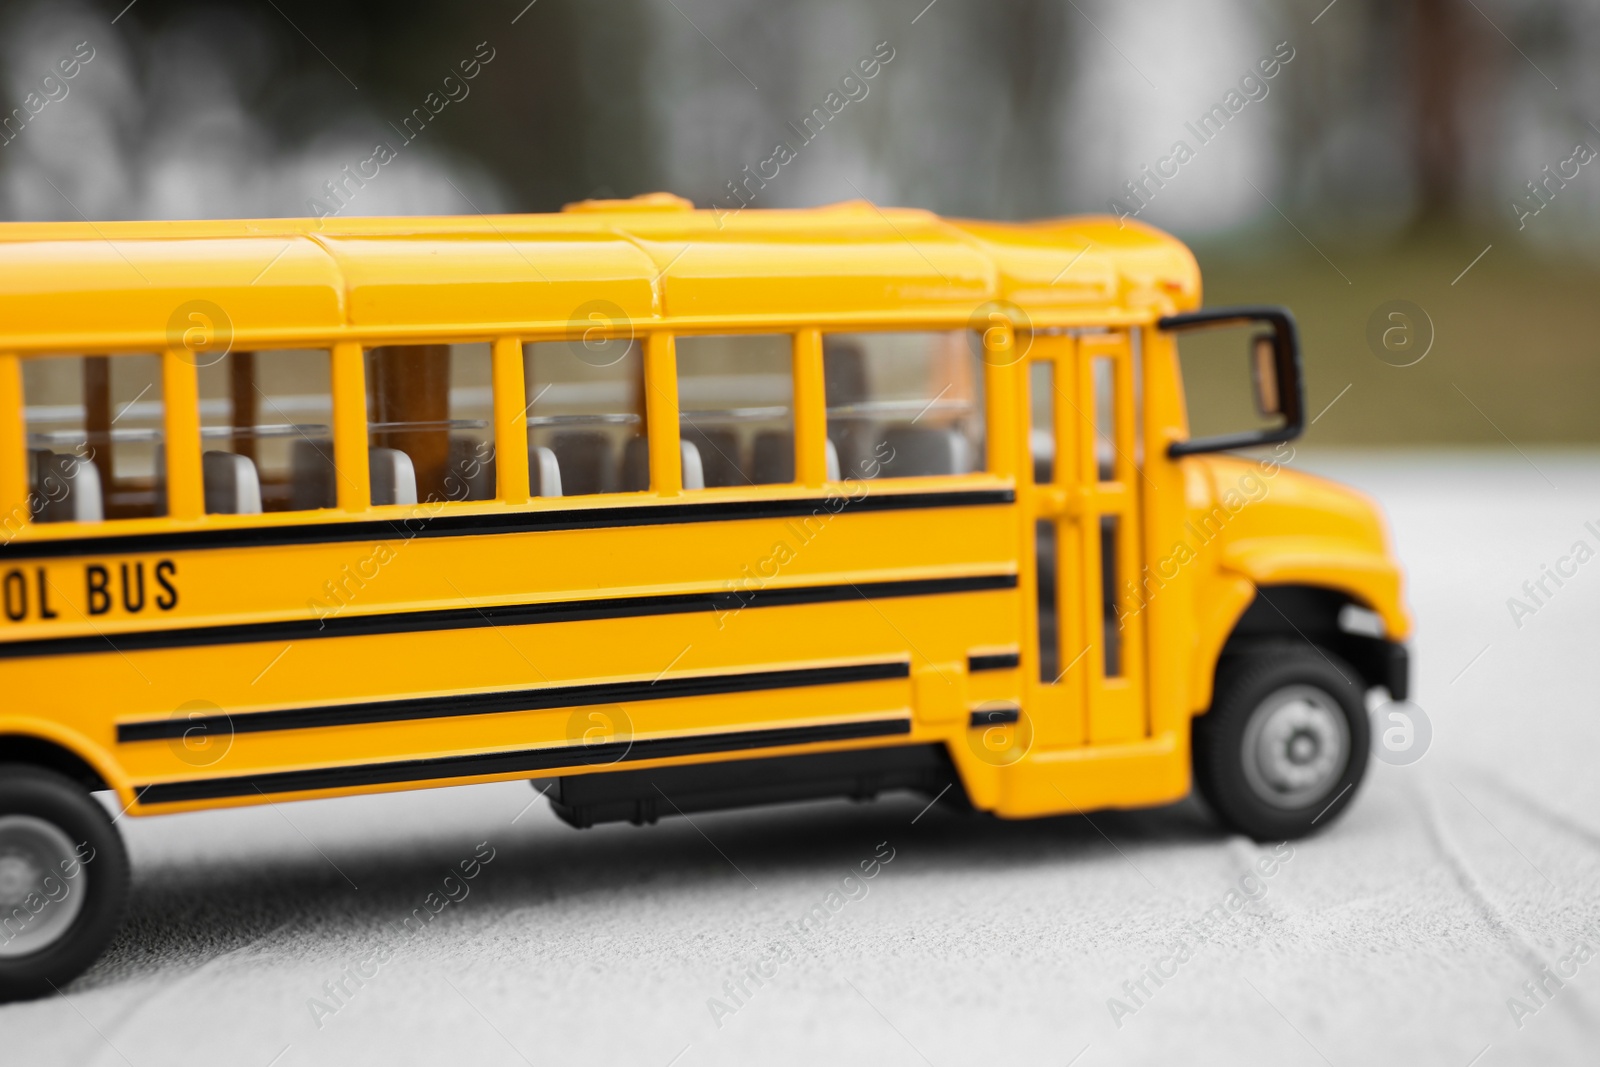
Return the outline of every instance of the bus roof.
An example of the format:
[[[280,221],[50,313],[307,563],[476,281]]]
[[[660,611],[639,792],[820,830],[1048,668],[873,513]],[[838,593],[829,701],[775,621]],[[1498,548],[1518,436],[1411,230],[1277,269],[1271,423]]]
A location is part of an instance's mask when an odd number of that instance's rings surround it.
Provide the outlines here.
[[[1021,223],[946,220],[922,210],[882,209],[864,201],[797,210],[700,211],[675,196],[656,194],[627,201],[585,201],[556,214],[211,221],[0,224],[0,350],[86,351],[175,347],[196,300],[221,308],[238,344],[539,332],[619,318],[704,329],[786,319],[836,325],[967,319],[989,301],[1012,301],[1038,326],[1136,323],[1199,306],[1199,272],[1184,244],[1139,222],[1094,216]]]

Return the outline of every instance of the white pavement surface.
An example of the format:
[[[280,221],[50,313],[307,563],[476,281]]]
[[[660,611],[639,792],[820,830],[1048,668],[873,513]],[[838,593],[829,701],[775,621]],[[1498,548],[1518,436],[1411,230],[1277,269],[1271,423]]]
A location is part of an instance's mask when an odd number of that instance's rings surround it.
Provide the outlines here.
[[[1377,764],[1356,804],[1327,833],[1300,843],[1237,916],[1191,933],[1266,851],[1218,833],[1195,806],[1018,823],[928,811],[910,799],[861,806],[836,802],[573,832],[521,783],[125,822],[137,874],[129,923],[105,959],[60,997],[0,1008],[0,1063],[33,1065],[588,1064],[1081,1064],[1600,1064],[1600,606],[1600,559],[1588,561],[1517,629],[1506,601],[1580,539],[1600,550],[1600,453],[1322,454],[1297,462],[1368,489],[1385,502],[1409,575],[1418,622],[1416,698],[1435,724],[1432,750],[1409,769]],[[494,857],[419,936],[397,926],[487,840]],[[893,858],[811,937],[788,930],[876,852]],[[785,938],[797,948],[776,974],[735,1001],[722,987]],[[1122,989],[1188,937],[1193,954],[1137,1002]],[[1538,1000],[1523,985],[1585,943],[1598,954]],[[369,981],[335,1000],[323,988],[383,947],[393,954]],[[1109,997],[1135,1010],[1114,1023]],[[714,1021],[709,998],[732,1010]]]

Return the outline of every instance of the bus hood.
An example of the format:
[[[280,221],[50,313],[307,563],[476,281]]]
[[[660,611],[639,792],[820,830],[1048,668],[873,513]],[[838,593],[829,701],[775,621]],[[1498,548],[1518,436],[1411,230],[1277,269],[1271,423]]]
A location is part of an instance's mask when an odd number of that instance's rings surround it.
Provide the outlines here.
[[[1289,469],[1276,459],[1251,460],[1230,456],[1195,456],[1187,466],[1187,532],[1202,541],[1219,570],[1226,576],[1242,576],[1257,586],[1294,584],[1322,587],[1344,592],[1382,617],[1389,641],[1403,641],[1411,631],[1411,620],[1402,599],[1402,577],[1379,505],[1364,494],[1332,481]]]

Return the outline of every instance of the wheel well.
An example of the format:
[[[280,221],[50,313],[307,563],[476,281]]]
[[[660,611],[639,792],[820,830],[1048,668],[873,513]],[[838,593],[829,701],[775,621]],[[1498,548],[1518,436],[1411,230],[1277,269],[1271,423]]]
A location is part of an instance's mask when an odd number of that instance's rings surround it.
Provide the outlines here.
[[[24,763],[55,770],[78,783],[91,792],[110,788],[93,767],[73,752],[52,742],[26,735],[0,735],[0,763]]]
[[[1396,687],[1405,688],[1394,672],[1397,645],[1385,639],[1381,621],[1367,606],[1344,592],[1315,586],[1281,585],[1258,587],[1256,598],[1242,615],[1222,649],[1222,657],[1244,653],[1251,645],[1277,640],[1306,640],[1340,656],[1360,673],[1367,687],[1389,687],[1395,699],[1403,699],[1405,694],[1392,692]]]

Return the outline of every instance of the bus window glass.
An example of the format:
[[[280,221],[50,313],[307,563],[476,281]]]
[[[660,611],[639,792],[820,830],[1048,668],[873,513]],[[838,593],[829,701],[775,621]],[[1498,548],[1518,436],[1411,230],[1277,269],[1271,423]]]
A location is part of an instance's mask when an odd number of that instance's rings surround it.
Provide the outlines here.
[[[981,337],[972,331],[833,333],[824,336],[824,367],[829,439],[844,479],[968,474],[985,468]]]
[[[694,457],[699,460],[704,488],[785,483],[794,481],[794,451],[792,337],[783,333],[758,335],[679,336],[676,340],[681,436],[686,445],[686,472],[692,470]]]
[[[1104,652],[1103,671],[1105,678],[1122,677],[1122,635],[1123,621],[1120,616],[1117,591],[1117,579],[1121,569],[1119,565],[1119,537],[1121,517],[1116,515],[1102,516],[1100,521],[1101,559],[1101,608]]]
[[[1116,479],[1117,440],[1120,434],[1116,416],[1115,368],[1111,358],[1093,358],[1092,362],[1095,420],[1095,439],[1094,443],[1098,481],[1111,481]]]
[[[577,496],[649,489],[649,471],[644,402],[642,339],[621,337],[607,338],[591,334],[579,340],[527,343],[523,349],[529,433],[530,490],[538,497]]]
[[[160,357],[155,355],[94,355],[82,357],[52,357],[24,360],[23,377],[31,508],[35,521],[50,522],[152,517],[166,514],[164,431]]]
[[[1037,361],[1030,365],[1030,452],[1035,484],[1048,484],[1054,481],[1057,452],[1055,429],[1055,364],[1051,361]]]
[[[366,353],[371,487],[371,500],[374,505],[461,502],[494,499],[495,493],[491,351],[488,343],[390,346],[371,349]]]
[[[322,348],[230,352],[217,358],[204,357],[198,370],[205,502],[208,514],[239,514],[309,510],[333,507],[336,501],[329,352]]]
[[[1057,563],[1059,538],[1056,519],[1040,519],[1035,522],[1036,580],[1036,592],[1040,681],[1047,684],[1054,684],[1060,680],[1058,578]]]

